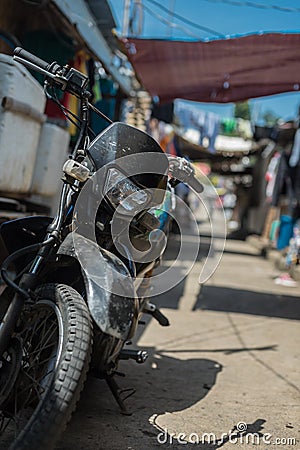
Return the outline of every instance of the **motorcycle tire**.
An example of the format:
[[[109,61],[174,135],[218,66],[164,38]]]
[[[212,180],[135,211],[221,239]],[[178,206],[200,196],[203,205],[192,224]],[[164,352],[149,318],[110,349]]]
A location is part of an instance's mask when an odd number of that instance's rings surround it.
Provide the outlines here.
[[[4,354],[0,362],[0,397],[2,401],[0,405],[0,448],[12,450],[51,450],[69,421],[79,399],[89,367],[92,348],[92,326],[88,309],[82,297],[71,287],[61,284],[48,284],[40,286],[36,291],[37,301],[33,306],[25,309],[10,347]],[[5,379],[1,372],[10,374],[10,378],[6,377],[5,386],[1,385]],[[3,396],[3,392],[9,392],[9,394]]]

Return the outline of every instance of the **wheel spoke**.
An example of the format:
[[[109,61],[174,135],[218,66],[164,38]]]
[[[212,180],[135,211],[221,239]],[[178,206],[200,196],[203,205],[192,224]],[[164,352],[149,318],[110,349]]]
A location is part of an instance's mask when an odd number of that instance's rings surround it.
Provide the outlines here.
[[[50,362],[57,358],[57,348],[59,337],[58,323],[56,314],[52,306],[41,304],[39,310],[35,310],[26,317],[23,318],[24,327],[19,335],[22,343],[23,343],[22,366],[14,386],[14,395],[12,395],[12,401],[6,412],[6,407],[2,412],[0,418],[0,436],[4,434],[7,430],[11,430],[16,438],[24,418],[25,409],[32,407],[40,401],[47,388],[48,382],[47,378],[54,372],[54,365]],[[6,354],[5,365],[12,365],[10,355]],[[9,368],[6,372],[10,373]]]
[[[46,340],[44,340],[42,339],[39,346],[35,349],[31,351],[29,355],[32,356],[46,349],[49,341],[54,335],[54,334],[57,330],[57,324],[55,323],[53,323],[45,334]],[[51,343],[50,346],[52,345],[53,347],[53,343]]]
[[[4,416],[2,413],[0,417],[1,417],[0,431],[0,435],[5,432],[5,431],[9,425],[11,421],[14,421],[14,418],[10,417],[9,418]]]
[[[49,414],[49,421],[54,421],[58,415],[62,419],[59,424],[54,423],[59,434],[69,419],[74,408],[74,403],[78,398],[88,369],[91,352],[92,329],[87,306],[80,294],[70,287],[57,284],[47,284],[39,287],[36,291],[39,297],[38,301],[23,310],[9,347],[4,354],[0,363],[0,448],[23,448],[25,439],[33,443],[33,448],[41,448],[49,446],[49,438],[48,431],[51,424],[44,420],[44,414]],[[76,318],[83,320],[85,327],[77,329],[74,319],[74,305],[76,305]],[[71,370],[78,364],[82,365],[82,370]],[[81,344],[78,352],[79,340]],[[67,375],[64,380],[62,374]]]

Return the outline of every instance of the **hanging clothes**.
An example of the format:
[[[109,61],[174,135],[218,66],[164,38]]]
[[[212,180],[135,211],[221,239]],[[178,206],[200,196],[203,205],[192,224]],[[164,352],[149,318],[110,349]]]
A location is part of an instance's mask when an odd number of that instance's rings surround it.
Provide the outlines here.
[[[195,129],[200,132],[199,145],[203,146],[204,142],[204,138],[208,138],[208,146],[207,148],[210,153],[215,153],[215,144],[216,138],[219,132],[220,126],[220,118],[217,114],[210,112],[206,112],[194,106],[189,105],[182,102],[176,101],[174,107],[174,117],[175,123],[179,123],[179,124],[185,131],[189,129]]]
[[[291,210],[291,214],[293,218],[293,220],[297,220],[300,216],[300,160],[297,165],[297,166],[289,168],[289,172],[291,180],[292,197]]]
[[[267,182],[266,191],[266,195],[267,199],[271,200],[272,199],[274,187],[278,169],[279,163],[281,156],[280,152],[276,152],[270,161],[266,172],[265,178]]]
[[[176,101],[174,105],[174,122],[184,129],[185,131],[189,128],[194,128],[195,124],[193,120],[193,110],[189,105],[185,105],[184,103]]]
[[[294,139],[293,147],[292,148],[290,157],[289,161],[289,165],[290,167],[294,167],[297,166],[300,160],[300,128],[297,129]]]
[[[292,191],[293,195],[291,213],[294,221],[300,217],[300,128],[298,128],[295,134],[290,156],[289,159],[289,175],[290,173]]]
[[[200,138],[201,144],[203,141],[203,137],[207,137],[209,141],[208,149],[210,153],[215,153],[215,144],[216,138],[219,132],[220,125],[220,121],[219,116],[213,113],[210,112],[206,114],[206,115],[202,134]]]
[[[291,180],[289,172],[288,159],[288,155],[283,152],[280,157],[277,172],[276,179],[274,185],[272,199],[272,206],[279,206],[280,202],[280,196],[285,195],[288,199],[291,205],[293,195],[292,192],[292,187]]]
[[[289,154],[283,152],[281,155],[277,171],[276,180],[275,180],[272,198],[272,206],[280,206],[280,200],[281,196],[285,196],[287,200],[288,204],[288,215],[292,217],[294,221],[295,220],[300,217],[300,160],[296,167],[289,167]]]

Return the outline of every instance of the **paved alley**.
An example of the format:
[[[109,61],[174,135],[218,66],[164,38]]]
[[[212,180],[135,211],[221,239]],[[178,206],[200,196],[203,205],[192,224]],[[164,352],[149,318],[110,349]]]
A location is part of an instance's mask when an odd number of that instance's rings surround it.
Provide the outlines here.
[[[276,285],[274,279],[276,272],[272,264],[257,254],[257,250],[245,241],[228,240],[220,265],[208,282],[201,287],[198,283],[199,269],[209,238],[204,234],[199,259],[186,279],[166,294],[155,300],[170,320],[172,326],[163,328],[152,319],[141,330],[137,344],[150,353],[146,364],[139,366],[131,361],[120,364],[120,370],[126,372],[126,378],[120,378],[119,382],[122,387],[135,387],[136,393],[126,401],[133,414],[129,416],[122,416],[104,382],[100,380],[89,379],[77,411],[56,450],[84,449],[89,450],[149,450],[159,448],[196,448],[187,441],[198,443],[197,448],[205,450],[254,448],[269,449],[299,448],[299,420],[300,414],[299,397],[299,353],[300,287],[292,288]],[[164,264],[171,260],[176,252],[176,235],[170,241]],[[193,245],[193,234],[184,237]]]

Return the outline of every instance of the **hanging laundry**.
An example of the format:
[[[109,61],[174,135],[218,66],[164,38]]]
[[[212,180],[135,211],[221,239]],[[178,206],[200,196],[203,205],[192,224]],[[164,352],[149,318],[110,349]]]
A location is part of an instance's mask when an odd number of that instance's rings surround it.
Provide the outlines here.
[[[203,132],[203,128],[205,127],[206,119],[207,121],[207,116],[205,112],[201,110],[194,110],[193,109],[191,118],[192,124],[194,124],[196,128]]]
[[[287,155],[283,152],[280,157],[278,165],[276,178],[272,196],[272,206],[278,207],[280,203],[280,199],[281,195],[286,195],[290,200],[292,196],[291,183],[289,174],[288,165],[288,159]]]
[[[213,113],[210,112],[206,114],[205,120],[203,128],[203,132],[200,138],[201,144],[203,141],[203,137],[207,137],[209,141],[208,149],[210,153],[215,153],[215,144],[216,138],[219,132],[220,122],[219,116]]]
[[[215,144],[216,138],[219,132],[220,124],[220,119],[218,115],[211,112],[206,112],[194,106],[184,103],[180,101],[175,101],[174,108],[174,119],[175,123],[182,127],[185,131],[189,129],[195,129],[200,132],[199,144],[202,145],[204,144],[204,138],[208,138],[208,144],[207,148],[211,153],[215,153]]]
[[[190,106],[183,103],[179,101],[175,101],[174,106],[174,122],[185,130],[196,127],[195,126],[195,124],[193,120],[193,110]]]
[[[300,160],[300,128],[297,129],[294,139],[293,147],[292,148],[290,157],[289,162],[289,166],[292,167],[296,167],[298,164]]]
[[[272,199],[274,187],[279,163],[281,155],[279,152],[276,152],[270,161],[265,175],[265,178],[267,182],[266,191],[266,195],[267,199],[271,201]]]

